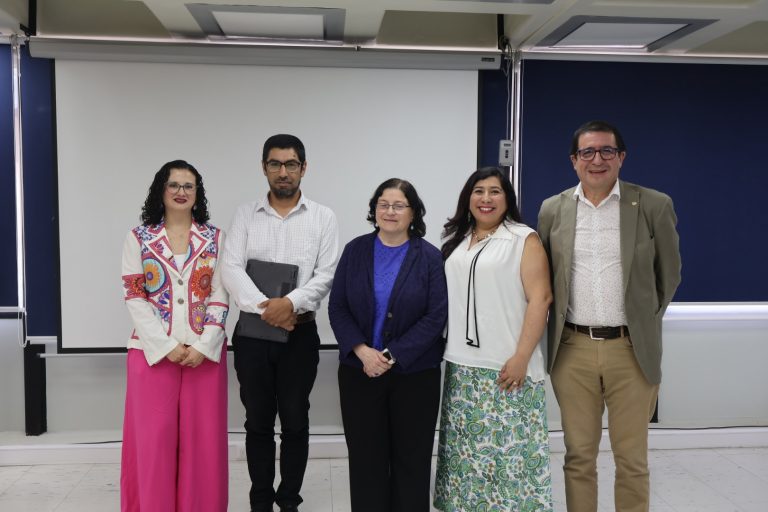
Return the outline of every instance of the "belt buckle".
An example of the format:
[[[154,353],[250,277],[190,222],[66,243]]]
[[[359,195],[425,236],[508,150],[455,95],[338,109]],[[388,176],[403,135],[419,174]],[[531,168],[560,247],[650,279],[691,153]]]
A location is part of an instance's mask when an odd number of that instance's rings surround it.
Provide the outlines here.
[[[593,336],[593,328],[591,325],[589,328],[589,335],[592,340],[601,341],[605,340],[605,338]]]

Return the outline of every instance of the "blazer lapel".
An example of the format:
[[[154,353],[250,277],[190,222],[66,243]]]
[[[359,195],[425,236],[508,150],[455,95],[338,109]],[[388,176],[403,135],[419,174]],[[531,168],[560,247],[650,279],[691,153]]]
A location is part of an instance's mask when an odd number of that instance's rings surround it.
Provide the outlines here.
[[[373,294],[374,286],[374,260],[375,240],[376,234],[374,233],[367,241],[368,245],[367,247],[368,257],[364,259],[366,284]]]
[[[390,297],[390,308],[393,301],[399,292],[400,289],[404,284],[415,261],[417,246],[420,242],[419,238],[414,237],[410,239],[410,244],[395,280]]]
[[[160,225],[150,231],[156,236],[147,243],[149,248],[155,255],[160,260],[170,269],[181,277],[185,269],[193,263],[194,261],[212,242],[209,236],[209,231],[207,227],[197,224],[193,222],[189,234],[189,240],[185,263],[181,269],[178,268],[167,235],[164,225]]]
[[[574,198],[573,193],[576,189],[570,189],[561,195],[560,208],[560,222],[558,227],[561,233],[558,237],[562,242],[561,253],[562,260],[559,268],[564,269],[564,282],[566,286],[570,286],[575,239],[576,218],[578,201]]]
[[[154,236],[147,244],[148,247],[158,260],[162,261],[166,267],[180,275],[179,269],[177,267],[170,244],[168,240],[164,224],[164,223],[150,229],[150,231]]]
[[[624,182],[620,181],[620,243],[623,283],[623,291],[626,293],[631,268],[633,261],[637,230],[637,221],[640,207],[639,203],[640,199],[638,191],[632,188],[625,186]]]
[[[374,232],[365,241],[366,245],[364,249],[367,257],[362,258],[362,266],[360,278],[355,284],[354,289],[359,294],[359,301],[363,303],[365,307],[364,311],[368,314],[368,321],[365,325],[364,333],[368,336],[371,344],[373,343],[373,329],[375,314],[374,264],[374,253],[376,232]],[[355,270],[360,269],[355,265]]]
[[[209,229],[205,226],[193,222],[189,234],[189,249],[185,263],[181,273],[194,262],[194,261],[212,242],[209,235]]]

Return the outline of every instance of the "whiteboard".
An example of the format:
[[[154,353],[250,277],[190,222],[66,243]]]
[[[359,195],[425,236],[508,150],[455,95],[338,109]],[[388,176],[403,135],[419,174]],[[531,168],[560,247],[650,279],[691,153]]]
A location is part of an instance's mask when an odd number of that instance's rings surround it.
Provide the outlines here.
[[[227,231],[236,206],[262,196],[269,190],[259,164],[264,140],[275,133],[292,133],[306,145],[308,168],[301,187],[307,197],[333,209],[339,220],[341,245],[372,228],[365,220],[369,198],[378,184],[391,176],[410,180],[426,204],[427,240],[438,246],[443,222],[453,213],[460,188],[477,163],[477,71],[458,71],[272,67],[56,60],[56,103],[62,322],[60,349],[76,351],[124,348],[132,327],[123,301],[120,268],[121,245],[128,230],[139,223],[140,210],[155,172],[168,160],[186,159],[203,174],[211,213],[211,222]],[[324,303],[317,316],[322,343],[335,345]],[[228,324],[230,335],[238,313],[233,306]]]

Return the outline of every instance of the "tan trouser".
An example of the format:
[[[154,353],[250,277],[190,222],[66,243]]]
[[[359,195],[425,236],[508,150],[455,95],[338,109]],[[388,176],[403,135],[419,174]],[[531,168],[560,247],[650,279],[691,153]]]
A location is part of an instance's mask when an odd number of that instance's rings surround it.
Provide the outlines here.
[[[647,512],[649,508],[649,474],[647,460],[648,423],[654,411],[658,392],[658,385],[649,385],[637,363],[629,337],[598,341],[565,327],[551,376],[553,387],[560,406],[566,451],[564,469],[568,512],[596,512],[598,500],[596,463],[602,432],[602,418],[604,407],[608,408],[608,428],[616,468],[615,481],[615,512]]]

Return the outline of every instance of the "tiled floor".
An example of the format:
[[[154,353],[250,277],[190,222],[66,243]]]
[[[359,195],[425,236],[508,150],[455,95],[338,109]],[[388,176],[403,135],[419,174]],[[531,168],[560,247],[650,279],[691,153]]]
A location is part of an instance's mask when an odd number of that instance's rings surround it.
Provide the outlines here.
[[[651,512],[768,512],[768,448],[747,448],[743,449],[659,450],[650,452],[652,479]],[[107,512],[119,510],[119,464],[67,464],[63,465],[0,466],[0,512]],[[302,512],[349,512],[348,493],[348,468],[346,459],[312,459],[309,464],[302,494],[305,500],[301,508]],[[247,511],[248,476],[245,462],[237,461],[230,464],[230,511]],[[601,452],[599,460],[600,482],[600,512],[613,511],[612,483],[613,463],[609,452]],[[555,512],[565,512],[561,454],[552,454]]]

